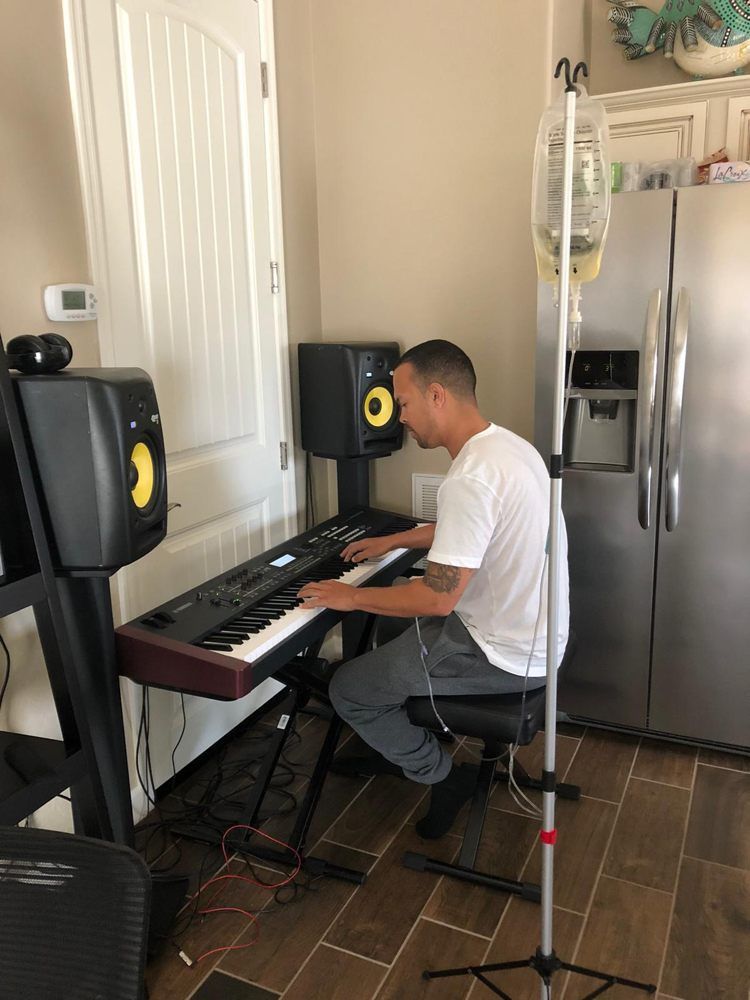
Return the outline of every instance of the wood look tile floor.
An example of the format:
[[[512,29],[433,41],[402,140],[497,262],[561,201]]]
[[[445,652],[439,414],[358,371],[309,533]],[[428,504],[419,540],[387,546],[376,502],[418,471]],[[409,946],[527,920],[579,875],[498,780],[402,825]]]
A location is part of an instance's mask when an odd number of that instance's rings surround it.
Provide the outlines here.
[[[421,851],[450,861],[458,856],[463,823],[438,842],[421,842],[413,825],[426,806],[426,790],[392,776],[361,779],[332,774],[324,789],[312,833],[310,853],[369,873],[364,886],[322,877],[294,896],[286,889],[276,901],[273,890],[227,879],[211,905],[228,909],[195,921],[177,942],[193,958],[218,948],[189,969],[170,945],[148,967],[149,1000],[456,1000],[493,995],[484,985],[469,977],[424,981],[422,970],[527,957],[538,945],[540,910],[536,904],[433,874],[402,868],[404,850]],[[559,779],[581,784],[581,801],[558,801],[554,931],[556,950],[563,959],[656,985],[663,1000],[750,1000],[750,762],[748,758],[566,725],[559,736]],[[499,874],[537,882],[540,866],[536,821],[524,815],[503,787],[496,788],[487,817],[479,867]],[[220,870],[221,854],[174,838],[164,844],[164,854],[140,838],[150,863],[160,867],[179,857],[178,868],[204,880]],[[300,723],[301,742],[289,756],[309,775],[325,725],[314,716]],[[489,977],[516,1000],[538,1000],[539,980],[528,969]],[[552,996],[572,1000],[596,988],[596,981],[559,975]],[[271,820],[267,829],[282,840],[294,821],[292,815]],[[541,759],[542,734],[520,757],[533,769]],[[647,995],[617,987],[604,995],[615,1000]],[[259,864],[254,872],[270,883],[284,877]],[[478,748],[460,743],[452,748],[463,761]],[[233,859],[230,873],[248,872],[241,860]],[[238,909],[259,914],[254,927]]]

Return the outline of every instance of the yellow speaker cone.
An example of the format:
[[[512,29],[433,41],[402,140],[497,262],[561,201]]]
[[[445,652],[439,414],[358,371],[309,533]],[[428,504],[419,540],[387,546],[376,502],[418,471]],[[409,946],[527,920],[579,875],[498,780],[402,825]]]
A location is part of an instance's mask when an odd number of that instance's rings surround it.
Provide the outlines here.
[[[153,499],[155,484],[155,467],[153,454],[149,446],[141,440],[135,445],[131,454],[130,476],[131,494],[134,504],[141,510],[147,508]]]
[[[370,426],[378,428],[386,426],[392,419],[394,412],[394,399],[388,388],[384,386],[373,386],[364,397],[363,409],[365,421]]]

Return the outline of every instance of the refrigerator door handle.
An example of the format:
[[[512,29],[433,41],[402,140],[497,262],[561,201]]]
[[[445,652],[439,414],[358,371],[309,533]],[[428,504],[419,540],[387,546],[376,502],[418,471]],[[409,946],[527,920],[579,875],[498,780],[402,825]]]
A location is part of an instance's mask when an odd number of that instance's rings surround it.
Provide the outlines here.
[[[649,297],[644,335],[644,364],[642,388],[640,394],[638,480],[638,517],[641,527],[645,530],[649,529],[651,521],[656,394],[658,357],[658,340],[661,310],[661,290],[655,289]]]
[[[680,473],[683,403],[690,306],[690,298],[687,289],[683,287],[678,294],[675,316],[670,382],[669,389],[666,458],[666,497],[665,514],[666,530],[671,532],[676,528],[679,520]]]

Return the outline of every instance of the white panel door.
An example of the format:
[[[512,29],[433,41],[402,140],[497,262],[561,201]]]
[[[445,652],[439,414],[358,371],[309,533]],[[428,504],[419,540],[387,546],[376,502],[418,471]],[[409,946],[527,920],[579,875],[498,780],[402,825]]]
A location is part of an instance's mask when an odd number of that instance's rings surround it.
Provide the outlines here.
[[[280,442],[286,439],[286,351],[271,284],[272,241],[258,6],[253,0],[66,0],[66,29],[93,268],[99,291],[102,365],[143,367],[154,378],[167,448],[169,499],[182,505],[170,513],[168,538],[152,553],[116,577],[121,619],[126,620],[293,535],[293,469],[281,471]],[[234,705],[189,698],[187,732],[178,752],[177,767],[207,747],[264,699],[261,691]],[[150,719],[157,785],[169,775],[171,749],[182,727],[177,696],[160,693]],[[131,691],[130,723],[137,730],[137,699]]]

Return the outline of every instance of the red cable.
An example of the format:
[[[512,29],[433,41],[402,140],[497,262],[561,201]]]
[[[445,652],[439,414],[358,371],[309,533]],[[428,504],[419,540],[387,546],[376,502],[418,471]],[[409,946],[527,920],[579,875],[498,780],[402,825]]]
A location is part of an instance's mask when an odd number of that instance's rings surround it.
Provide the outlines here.
[[[210,955],[218,953],[224,953],[233,950],[240,950],[251,946],[258,942],[259,934],[257,918],[254,915],[247,911],[237,907],[217,907],[199,911],[203,914],[208,914],[220,912],[235,912],[242,913],[256,929],[256,934],[252,941],[242,944],[237,944],[217,947],[202,954],[193,961],[195,965]]]
[[[221,847],[225,864],[229,863],[230,857],[227,850],[226,839],[229,834],[238,829],[248,830],[292,852],[296,859],[296,867],[290,875],[277,883],[262,883],[250,877],[238,874],[225,874],[213,877],[201,885],[196,894],[198,898],[208,886],[228,880],[236,880],[243,881],[258,887],[272,889],[277,889],[292,882],[302,869],[302,859],[298,851],[289,845],[252,826],[244,824],[235,824],[226,829],[222,836]],[[214,894],[208,908],[197,911],[205,915],[218,912],[235,912],[242,913],[257,928],[257,919],[253,914],[238,907],[210,907],[221,890]],[[194,960],[194,964],[213,954],[243,949],[251,946],[257,942],[260,932],[256,930],[256,934],[253,940],[243,944],[237,944],[217,947],[202,954]]]

